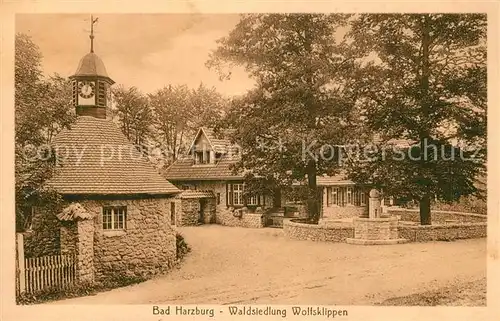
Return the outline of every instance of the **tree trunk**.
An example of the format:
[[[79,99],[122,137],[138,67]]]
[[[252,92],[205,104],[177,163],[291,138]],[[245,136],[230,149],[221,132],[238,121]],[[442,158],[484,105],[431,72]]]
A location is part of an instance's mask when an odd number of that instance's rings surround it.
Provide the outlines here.
[[[430,196],[427,194],[421,199],[419,203],[420,215],[420,224],[423,225],[431,225],[431,221],[430,200]]]
[[[316,161],[311,159],[308,163],[307,167],[308,185],[307,202],[308,216],[311,221],[317,223],[319,220],[319,203],[317,190],[316,167]]]
[[[422,37],[422,73],[420,78],[421,100],[421,106],[424,117],[424,122],[423,126],[420,130],[420,168],[422,176],[423,188],[425,191],[424,195],[420,201],[420,220],[422,225],[430,225],[431,223],[430,207],[429,180],[426,176],[427,174],[427,168],[430,164],[426,158],[427,154],[425,150],[427,148],[426,143],[430,137],[430,130],[427,124],[427,117],[429,117],[430,109],[429,96],[430,60],[430,55],[429,51],[431,42],[430,33],[430,18],[428,14],[423,16]]]

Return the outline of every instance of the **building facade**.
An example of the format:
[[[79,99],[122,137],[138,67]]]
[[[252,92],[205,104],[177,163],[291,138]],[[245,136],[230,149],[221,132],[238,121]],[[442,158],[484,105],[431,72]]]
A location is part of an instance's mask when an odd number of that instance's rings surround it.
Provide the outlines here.
[[[103,62],[92,50],[82,58],[75,74],[71,77],[73,92],[73,104],[77,117],[71,128],[62,130],[54,139],[53,146],[57,154],[57,164],[53,176],[46,184],[63,196],[64,203],[60,211],[55,212],[40,208],[33,212],[32,231],[25,236],[26,256],[37,256],[73,252],[83,258],[89,280],[126,275],[137,275],[146,276],[167,270],[176,262],[176,232],[172,223],[171,209],[179,190],[158,173],[151,163],[127,139],[118,127],[107,116],[110,99],[110,87],[114,82],[108,75]]]
[[[275,202],[273,197],[269,195],[248,195],[245,191],[244,177],[242,173],[235,173],[232,168],[239,158],[239,147],[231,144],[229,140],[215,134],[213,130],[206,128],[200,128],[186,154],[178,159],[166,170],[165,177],[183,191],[177,198],[176,213],[176,225],[194,225],[204,223],[215,223],[229,226],[264,227],[265,212],[274,206]]]
[[[249,195],[245,192],[244,175],[233,171],[232,166],[238,161],[240,153],[239,147],[234,145],[226,138],[217,135],[209,128],[200,128],[186,154],[171,165],[166,171],[166,178],[184,191],[177,197],[176,210],[176,224],[180,226],[215,223],[232,226],[263,227],[274,218],[282,222],[282,216],[295,217],[306,217],[305,206],[288,198],[285,192],[276,192],[271,195]],[[367,212],[367,192],[364,187],[355,184],[339,175],[334,177],[326,176],[318,177],[317,182],[321,208],[320,221],[327,222],[359,216]]]

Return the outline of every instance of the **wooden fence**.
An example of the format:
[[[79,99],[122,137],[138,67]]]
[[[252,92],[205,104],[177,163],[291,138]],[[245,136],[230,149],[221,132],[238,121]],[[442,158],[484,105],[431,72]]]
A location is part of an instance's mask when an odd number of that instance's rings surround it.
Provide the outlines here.
[[[28,258],[25,259],[25,281],[26,287],[25,291],[28,293],[32,293],[51,288],[57,288],[62,289],[74,283],[75,279],[75,257],[72,255],[56,255],[52,256],[48,256]]]
[[[23,292],[30,293],[35,293],[44,290],[53,288],[58,289],[63,289],[75,283],[76,261],[75,256],[71,254],[24,258],[23,243],[22,235],[18,238],[16,264],[17,262],[16,273],[16,291],[18,294]]]

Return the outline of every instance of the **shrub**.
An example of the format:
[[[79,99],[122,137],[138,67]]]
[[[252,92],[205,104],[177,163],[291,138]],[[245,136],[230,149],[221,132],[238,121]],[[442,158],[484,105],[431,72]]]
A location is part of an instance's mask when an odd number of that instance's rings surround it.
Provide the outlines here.
[[[183,235],[177,232],[176,235],[176,255],[178,260],[182,259],[185,255],[191,251],[191,249],[187,243],[186,243],[184,238]]]
[[[138,283],[145,281],[148,278],[140,276],[119,274],[110,277],[106,277],[102,282],[80,282],[62,289],[58,288],[52,288],[43,290],[36,293],[22,293],[16,297],[16,303],[22,305],[36,304],[51,301],[77,297],[93,295],[99,292],[105,291]]]
[[[83,282],[74,284],[62,289],[56,288],[51,288],[47,289],[34,293],[22,293],[16,296],[16,303],[22,305],[34,304],[74,297],[86,296],[91,295],[96,293],[99,289],[97,284],[92,282]]]
[[[487,215],[487,205],[486,201],[473,196],[462,196],[458,201],[453,203],[449,204],[438,202],[436,202],[432,205],[432,209],[439,210],[449,211],[466,212],[478,214],[482,214]]]

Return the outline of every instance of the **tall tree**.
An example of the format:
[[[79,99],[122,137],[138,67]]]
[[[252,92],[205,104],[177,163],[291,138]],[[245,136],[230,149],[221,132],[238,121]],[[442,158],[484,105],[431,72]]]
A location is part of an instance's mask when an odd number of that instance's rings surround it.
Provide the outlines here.
[[[203,126],[211,128],[217,125],[225,113],[229,103],[227,99],[222,96],[214,87],[210,88],[206,87],[202,82],[199,86],[191,91],[190,100],[191,117],[190,124],[191,127],[196,130]]]
[[[166,150],[163,156],[167,158],[166,163],[168,164],[177,159],[179,153],[182,150],[187,132],[189,132],[188,124],[190,115],[189,102],[190,91],[185,85],[183,86],[167,86],[149,95],[154,116],[156,139],[160,144]]]
[[[148,97],[141,92],[135,87],[126,88],[123,86],[119,86],[113,90],[113,94],[114,106],[113,113],[120,124],[122,131],[129,140],[138,146],[144,146],[150,137],[151,129],[153,118],[152,111],[148,101]]]
[[[473,180],[482,173],[486,150],[486,16],[479,14],[365,14],[354,19],[350,33],[353,48],[359,58],[369,62],[361,65],[357,72],[356,84],[366,109],[366,124],[386,141],[392,138],[405,139],[417,143],[411,147],[392,151],[384,157],[370,157],[369,162],[357,163],[350,176],[359,181],[370,181],[397,197],[406,197],[419,202],[421,224],[431,224],[430,208],[431,200],[435,198],[446,201],[456,200],[459,196],[478,192]],[[452,152],[456,156],[450,160]]]
[[[16,213],[16,229],[21,232],[25,227],[25,223],[29,218],[32,206],[54,206],[60,202],[60,195],[43,185],[52,173],[55,159],[55,155],[49,144],[54,136],[64,127],[69,127],[75,118],[74,110],[71,105],[71,94],[68,81],[58,75],[50,76],[47,80],[43,76],[41,65],[42,56],[37,45],[26,34],[17,34],[15,41],[15,171]]]
[[[150,103],[153,110],[156,138],[157,142],[167,150],[167,164],[176,160],[178,156],[187,146],[190,141],[186,137],[192,137],[201,126],[213,128],[223,116],[228,103],[224,97],[213,88],[208,88],[202,83],[195,89],[189,89],[186,85],[171,86],[167,86],[149,95]]]
[[[220,40],[218,48],[213,52],[207,64],[220,72],[223,77],[228,76],[225,66],[241,65],[257,83],[256,88],[240,99],[235,100],[227,118],[229,125],[235,129],[232,136],[242,148],[241,160],[237,168],[251,168],[256,176],[275,179],[279,185],[288,186],[295,180],[307,180],[307,205],[311,221],[317,221],[319,217],[319,199],[316,180],[317,175],[335,173],[339,167],[333,156],[334,145],[343,144],[353,133],[355,101],[348,76],[354,62],[343,57],[335,32],[339,27],[345,25],[347,16],[334,14],[251,14],[242,16],[241,20],[228,36]]]

